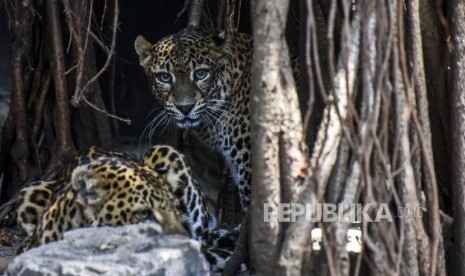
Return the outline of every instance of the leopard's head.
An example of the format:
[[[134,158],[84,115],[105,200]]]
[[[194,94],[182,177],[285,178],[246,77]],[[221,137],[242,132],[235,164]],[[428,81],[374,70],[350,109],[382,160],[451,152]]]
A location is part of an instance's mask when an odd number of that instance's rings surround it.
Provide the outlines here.
[[[111,157],[100,157],[87,164],[81,165],[74,169],[71,176],[71,190],[74,195],[74,204],[79,207],[86,222],[93,226],[115,226],[133,224],[144,222],[152,222],[160,225],[164,233],[171,234],[187,234],[186,230],[182,224],[176,201],[173,194],[167,189],[167,185],[158,174],[154,173],[152,169],[144,166],[139,166],[124,159],[113,156]]]
[[[135,48],[140,60],[140,65],[144,68],[149,80],[153,94],[158,102],[163,108],[158,118],[162,123],[174,123],[181,128],[195,127],[203,123],[208,127],[223,115],[228,114],[224,112],[230,99],[232,74],[231,69],[231,40],[226,32],[215,34],[197,29],[187,28],[175,34],[167,36],[156,43],[152,44],[139,35],[135,42]]]

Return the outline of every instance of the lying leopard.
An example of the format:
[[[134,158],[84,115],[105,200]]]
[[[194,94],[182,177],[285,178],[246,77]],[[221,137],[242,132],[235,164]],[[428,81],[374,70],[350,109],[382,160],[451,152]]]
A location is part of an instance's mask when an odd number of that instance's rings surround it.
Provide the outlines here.
[[[124,159],[128,162],[131,162],[135,165],[139,164],[131,156],[119,151],[104,151],[96,147],[92,147],[76,155],[73,159],[59,175],[56,180],[48,181],[35,181],[28,184],[20,190],[15,202],[15,208],[17,215],[17,224],[21,226],[26,232],[29,235],[31,235],[38,222],[38,220],[47,206],[49,206],[52,196],[57,194],[57,190],[61,189],[65,183],[69,183],[71,175],[71,171],[78,166],[88,163],[101,157],[115,157]]]
[[[139,166],[130,161],[112,156],[114,157],[100,157],[86,164],[80,165],[72,171],[69,183],[64,184],[61,190],[59,190],[41,216],[32,234],[27,239],[20,250],[24,251],[30,248],[61,239],[65,231],[72,229],[85,227],[114,226],[133,224],[141,222],[152,222],[160,224],[164,233],[188,234],[182,223],[178,208],[168,186],[164,183],[154,171],[147,167]]]

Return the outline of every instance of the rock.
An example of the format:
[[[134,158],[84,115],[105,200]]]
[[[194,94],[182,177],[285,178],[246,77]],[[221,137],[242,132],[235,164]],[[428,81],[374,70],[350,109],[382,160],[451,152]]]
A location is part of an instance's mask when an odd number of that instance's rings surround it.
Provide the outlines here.
[[[16,257],[8,267],[5,275],[51,275],[134,275],[209,275],[209,265],[201,252],[200,244],[196,241],[187,237],[178,235],[161,235],[161,228],[155,224],[139,224],[120,227],[83,228],[66,232],[63,240],[51,243],[35,248]]]

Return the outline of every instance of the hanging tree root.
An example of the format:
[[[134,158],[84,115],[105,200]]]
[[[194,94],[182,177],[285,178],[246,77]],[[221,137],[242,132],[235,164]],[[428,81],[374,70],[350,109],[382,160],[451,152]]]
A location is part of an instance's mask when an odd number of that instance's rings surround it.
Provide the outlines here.
[[[14,19],[15,20],[14,29],[16,37],[14,44],[13,65],[13,98],[10,112],[14,115],[16,126],[16,139],[11,150],[11,156],[18,167],[19,171],[19,179],[23,183],[29,176],[31,165],[29,161],[29,155],[28,136],[26,114],[26,91],[25,76],[31,72],[24,72],[25,66],[25,62],[31,48],[33,16],[33,4],[31,0],[17,2]]]

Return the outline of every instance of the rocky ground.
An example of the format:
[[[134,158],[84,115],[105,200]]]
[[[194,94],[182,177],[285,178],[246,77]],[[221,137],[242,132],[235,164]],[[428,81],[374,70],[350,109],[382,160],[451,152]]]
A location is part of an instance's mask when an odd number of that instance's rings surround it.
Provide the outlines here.
[[[160,235],[162,229],[156,224],[138,224],[119,227],[82,228],[66,232],[63,240],[47,244],[30,250],[16,257],[7,268],[5,275],[17,276],[44,275],[80,275],[84,276],[103,275],[209,275],[209,265],[202,254],[200,244],[196,241],[185,236],[173,235]]]

